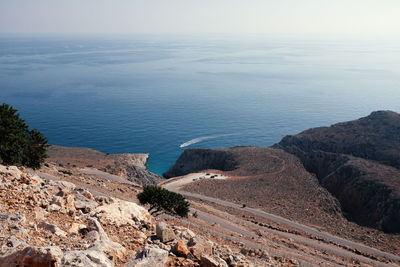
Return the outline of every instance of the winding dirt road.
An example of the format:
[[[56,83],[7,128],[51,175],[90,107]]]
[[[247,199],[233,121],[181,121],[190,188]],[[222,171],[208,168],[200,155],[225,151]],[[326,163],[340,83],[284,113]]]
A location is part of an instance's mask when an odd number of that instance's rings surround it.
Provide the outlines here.
[[[330,234],[302,224],[260,210],[242,206],[234,203],[206,196],[188,192],[181,190],[181,187],[193,181],[193,179],[204,176],[206,173],[194,173],[184,176],[175,178],[161,184],[164,188],[181,194],[190,198],[206,201],[227,207],[250,213],[267,219],[271,221],[289,226],[297,231],[308,235],[315,236],[317,240],[308,238],[301,235],[296,235],[274,230],[268,230],[273,231],[277,234],[313,248],[317,250],[327,251],[340,257],[347,258],[356,259],[364,263],[374,266],[400,266],[400,257],[396,255],[384,252],[374,248]],[[224,220],[211,215],[207,213],[198,211],[202,220],[209,223],[218,222],[219,226],[231,231],[250,238],[254,238],[254,233],[241,229],[231,223],[235,221],[242,224],[249,222],[232,216],[228,220]],[[253,225],[265,231],[265,227]],[[285,165],[283,163],[280,173],[284,170]],[[326,265],[325,259],[319,259],[324,261]],[[209,174],[211,171],[207,171]]]

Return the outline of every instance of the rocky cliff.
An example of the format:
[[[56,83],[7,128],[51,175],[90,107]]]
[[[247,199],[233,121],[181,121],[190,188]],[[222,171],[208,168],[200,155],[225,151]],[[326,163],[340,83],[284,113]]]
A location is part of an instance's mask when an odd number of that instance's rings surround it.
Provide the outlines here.
[[[309,172],[316,174],[321,184],[339,200],[346,217],[360,224],[377,228],[389,232],[400,232],[400,175],[400,115],[390,111],[379,111],[358,120],[336,124],[329,127],[323,127],[307,130],[297,135],[284,137],[280,143],[274,146],[282,149],[297,156]]]
[[[304,152],[315,151],[321,151],[351,155],[369,160],[373,160],[400,169],[400,114],[390,111],[377,111],[372,113],[368,116],[357,120],[336,124],[329,127],[322,127],[310,129],[296,135],[284,137],[279,144],[279,146],[289,150],[297,147]]]
[[[163,174],[164,178],[168,178],[185,175],[189,173],[207,169],[217,169],[223,171],[229,171],[234,169],[237,164],[231,152],[226,150],[220,149],[186,149],[180,156],[176,162],[169,171]]]
[[[128,153],[122,154],[106,154],[89,148],[67,147],[53,145],[49,147],[48,152],[49,157],[47,160],[48,163],[53,163],[66,168],[93,168],[128,179],[130,181],[140,184],[156,184],[162,180],[162,177],[148,171],[146,165],[149,154],[132,154]]]

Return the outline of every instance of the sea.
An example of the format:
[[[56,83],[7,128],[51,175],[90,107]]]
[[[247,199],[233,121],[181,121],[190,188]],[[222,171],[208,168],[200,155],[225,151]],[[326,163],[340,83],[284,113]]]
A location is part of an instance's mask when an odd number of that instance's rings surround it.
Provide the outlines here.
[[[193,36],[151,35],[85,35],[1,34],[0,39],[0,101],[12,105],[31,128],[36,128],[47,136],[49,143],[57,145],[92,148],[107,153],[149,153],[148,169],[160,175],[171,167],[185,148],[210,148],[240,146],[269,146],[280,141],[285,135],[295,134],[312,127],[324,126],[365,116],[376,110],[392,110],[400,113],[400,40],[381,39],[275,36]]]

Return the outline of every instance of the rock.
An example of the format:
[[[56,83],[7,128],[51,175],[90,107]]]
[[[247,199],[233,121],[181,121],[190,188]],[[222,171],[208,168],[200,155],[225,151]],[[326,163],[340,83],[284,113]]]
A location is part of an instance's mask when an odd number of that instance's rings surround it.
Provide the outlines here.
[[[75,206],[75,200],[74,195],[67,195],[65,200],[66,204],[65,202],[65,207],[68,211],[72,211],[72,212],[76,211]]]
[[[158,222],[156,226],[156,234],[158,238],[159,238],[161,242],[165,243],[169,241],[171,241],[175,239],[175,234],[173,230],[164,222]]]
[[[23,240],[21,240],[15,236],[11,236],[7,238],[5,243],[1,249],[1,250],[4,254],[8,254],[13,252],[17,250],[20,250],[26,247],[28,247],[28,244]]]
[[[109,240],[101,240],[101,239],[96,241],[88,247],[90,248],[88,249],[100,251],[107,254],[107,255],[111,255],[114,257],[112,258],[117,258],[121,259],[125,256],[126,252],[126,249],[120,244],[112,241],[108,239]]]
[[[91,212],[91,215],[96,217],[103,223],[107,223],[115,225],[119,227],[125,225],[133,225],[137,222],[150,223],[151,217],[147,210],[134,203],[121,200],[114,199],[113,203],[100,206]]]
[[[63,209],[65,206],[65,204],[63,198],[60,196],[54,196],[51,202],[50,203],[51,205],[54,204],[58,206]]]
[[[51,212],[55,211],[59,211],[63,208],[62,207],[56,204],[52,204],[47,206],[47,211]]]
[[[75,197],[74,203],[75,207],[77,210],[81,210],[85,213],[88,213],[92,211],[97,207],[100,205],[95,201],[89,199],[80,194],[76,194]]]
[[[58,227],[55,225],[44,222],[42,222],[38,224],[38,228],[40,228],[49,231],[54,234],[58,236],[66,237],[66,233]]]
[[[106,233],[99,222],[95,219],[91,217],[90,222],[88,228],[89,230],[96,231],[99,233],[99,238],[93,244],[89,246],[89,249],[94,249],[107,253],[108,255],[112,255],[118,258],[122,258],[125,254],[126,250],[123,246],[118,243],[111,241],[108,237]]]
[[[99,233],[100,239],[101,240],[108,240],[108,237],[106,233],[97,219],[93,218],[90,218],[90,221],[88,225],[88,230],[91,231],[95,231]]]
[[[140,231],[137,231],[135,235],[135,238],[141,242],[142,243],[147,239],[147,235],[144,233]]]
[[[127,263],[126,267],[146,267],[165,266],[168,260],[168,255],[169,255],[168,251],[163,250],[158,248],[148,247],[147,247],[133,259]]]
[[[207,256],[212,254],[213,248],[213,244],[212,242],[205,239],[205,238],[198,236],[194,236],[196,237],[191,238],[189,242],[188,243],[189,249],[194,256],[199,259],[201,259],[202,256]]]
[[[36,267],[51,267],[60,266],[61,260],[63,254],[60,248],[55,246],[51,247],[46,247],[40,248],[32,247],[28,247],[22,250],[20,250],[10,255],[5,256],[0,258],[0,266],[13,266]]]
[[[61,188],[66,189],[67,189],[71,192],[75,190],[76,186],[76,185],[70,182],[64,181],[58,181],[58,185],[59,184]]]
[[[64,257],[63,257],[61,262],[62,266],[85,267],[113,267],[114,265],[112,261],[107,257],[107,255],[100,251],[96,250],[86,250],[84,251],[72,251],[66,252]]]
[[[48,212],[43,209],[39,207],[35,207],[34,210],[35,219],[39,221],[43,221],[45,220],[48,213]]]
[[[6,213],[0,213],[0,220],[2,220],[4,224],[4,222],[5,222],[14,223],[12,224],[24,223],[26,220],[25,214]]]
[[[182,239],[189,240],[197,235],[192,231],[189,229],[185,229],[187,228],[183,229],[179,234],[178,232],[178,237]]]
[[[100,239],[100,236],[98,232],[96,231],[91,231],[89,232],[85,235],[84,240],[85,241],[89,243],[92,243]]]
[[[1,174],[16,178],[18,181],[21,177],[22,173],[16,166],[8,166],[0,165],[0,174]]]
[[[222,259],[218,257],[206,256],[202,256],[201,259],[201,266],[204,267],[228,267],[227,263]]]
[[[76,223],[72,223],[71,226],[71,227],[68,231],[69,234],[72,235],[78,235],[80,230],[86,228],[86,225]]]
[[[30,175],[31,183],[39,186],[46,184],[44,183],[46,182],[37,175],[32,175],[31,177]]]
[[[182,256],[187,257],[190,253],[190,252],[183,240],[178,240],[174,247],[174,253],[179,256]]]

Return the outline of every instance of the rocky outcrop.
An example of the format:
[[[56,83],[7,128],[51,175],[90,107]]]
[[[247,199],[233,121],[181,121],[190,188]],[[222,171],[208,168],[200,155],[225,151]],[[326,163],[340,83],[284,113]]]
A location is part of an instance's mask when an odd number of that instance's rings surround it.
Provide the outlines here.
[[[91,215],[98,218],[102,223],[107,224],[111,224],[115,225],[119,227],[126,225],[133,225],[137,223],[149,224],[151,220],[151,217],[147,210],[141,207],[134,203],[117,199],[113,199],[111,203],[102,205],[98,207],[91,212]]]
[[[184,227],[172,225],[160,221],[155,228],[152,218],[144,208],[131,202],[92,193],[71,183],[63,181],[44,180],[22,168],[0,165],[0,266],[53,267],[67,266],[82,267],[143,266],[200,266],[203,257],[208,257],[210,261],[219,263],[230,260],[232,266],[251,266],[252,259],[243,255],[239,250],[234,252],[230,249],[208,240]]]
[[[320,151],[329,152],[337,154],[345,154],[369,160],[372,160],[400,169],[400,114],[389,111],[378,111],[370,114],[369,116],[353,121],[335,124],[329,127],[322,127],[310,129],[296,135],[284,137],[278,146],[289,150],[296,147],[305,152],[316,151]]]
[[[110,239],[103,227],[125,226],[138,228],[145,224],[151,224],[150,214],[143,208],[134,203],[106,197],[96,197],[86,190],[77,187],[73,184],[65,181],[47,181],[13,166],[7,167],[0,164],[0,237],[9,236],[9,241],[5,240],[6,244],[0,244],[0,266],[25,266],[29,267],[42,266],[114,266],[116,262],[125,260],[127,256],[124,246]]]
[[[146,166],[149,155],[147,154],[132,154],[128,153],[122,154],[107,154],[88,148],[67,147],[51,145],[48,149],[49,158],[48,158],[47,162],[66,167],[67,168],[83,168],[88,167],[93,168],[112,174],[125,178],[138,184],[155,184],[162,181],[162,177],[148,171]]]
[[[208,169],[212,169],[224,171],[229,171],[234,170],[237,165],[237,163],[232,154],[228,151],[216,149],[186,149],[181,155],[176,162],[169,171],[163,174],[164,178],[168,178],[185,175],[189,173],[195,172]]]
[[[324,127],[307,130],[297,135],[284,137],[280,143],[274,146],[282,149],[297,156],[302,162],[307,171],[316,174],[320,183],[340,201],[342,209],[347,218],[356,222],[361,225],[372,227],[389,232],[400,232],[400,182],[398,178],[400,174],[400,115],[396,113],[387,111],[373,112],[370,116],[354,121],[336,124],[329,127]]]

